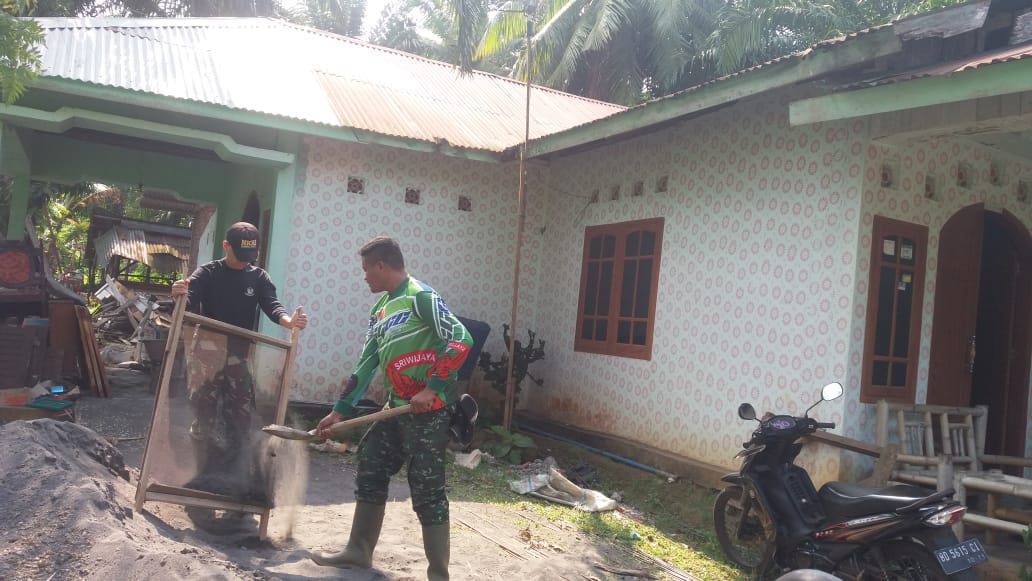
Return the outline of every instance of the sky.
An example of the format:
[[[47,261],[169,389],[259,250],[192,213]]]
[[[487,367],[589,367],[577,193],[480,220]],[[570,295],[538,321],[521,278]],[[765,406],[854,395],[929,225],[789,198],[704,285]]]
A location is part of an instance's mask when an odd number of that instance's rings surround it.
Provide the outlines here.
[[[361,39],[366,40],[372,28],[378,21],[383,8],[388,4],[390,0],[367,0],[366,9],[363,19],[363,29]]]

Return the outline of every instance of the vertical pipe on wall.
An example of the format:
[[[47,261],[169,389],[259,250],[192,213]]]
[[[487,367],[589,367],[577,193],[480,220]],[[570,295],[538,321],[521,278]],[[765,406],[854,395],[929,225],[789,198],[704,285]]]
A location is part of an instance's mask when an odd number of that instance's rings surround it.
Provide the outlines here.
[[[526,158],[529,144],[531,84],[532,76],[532,49],[531,45],[532,29],[531,11],[529,3],[525,8],[526,34],[526,56],[525,63],[526,85],[525,114],[525,131],[524,140],[520,153],[518,194],[517,231],[514,265],[513,295],[508,354],[506,393],[504,402],[503,425],[507,430],[511,428],[515,389],[513,374],[520,274],[521,253],[524,234],[526,203]]]

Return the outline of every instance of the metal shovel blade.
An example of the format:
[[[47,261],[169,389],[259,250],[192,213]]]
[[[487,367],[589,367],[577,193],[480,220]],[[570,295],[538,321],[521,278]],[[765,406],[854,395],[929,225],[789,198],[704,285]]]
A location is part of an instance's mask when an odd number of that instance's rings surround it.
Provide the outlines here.
[[[311,440],[316,438],[314,433],[286,426],[275,424],[271,424],[262,428],[262,431],[273,436],[293,440]]]
[[[334,435],[349,428],[391,418],[395,416],[411,412],[411,405],[408,404],[394,408],[386,409],[378,412],[335,423],[327,429],[328,435]],[[273,436],[294,440],[316,440],[315,430],[307,431],[275,424],[262,427],[262,431]]]

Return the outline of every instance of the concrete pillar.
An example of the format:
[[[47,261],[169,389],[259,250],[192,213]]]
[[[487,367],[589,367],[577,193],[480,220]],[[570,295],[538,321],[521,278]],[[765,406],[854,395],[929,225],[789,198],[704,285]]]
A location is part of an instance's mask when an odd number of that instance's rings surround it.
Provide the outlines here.
[[[13,175],[12,192],[9,217],[6,232],[8,240],[22,240],[26,234],[25,229],[25,220],[27,213],[27,208],[31,181],[27,171]]]
[[[298,168],[300,140],[297,136],[292,136],[288,139],[281,138],[280,149],[295,154],[295,163],[278,171],[276,178],[276,189],[272,199],[272,209],[266,269],[273,281],[285,281],[292,226],[294,196],[299,169]]]
[[[18,134],[13,127],[0,123],[0,173],[13,178],[9,216],[5,231],[7,240],[21,240],[25,235],[25,219],[27,210],[31,179],[29,159],[21,140]]]

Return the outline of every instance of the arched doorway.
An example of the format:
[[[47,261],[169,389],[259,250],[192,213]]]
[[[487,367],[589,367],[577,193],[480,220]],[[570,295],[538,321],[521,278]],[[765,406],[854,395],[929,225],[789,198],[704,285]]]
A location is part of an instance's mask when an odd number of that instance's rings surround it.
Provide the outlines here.
[[[1025,450],[1032,342],[1029,335],[1032,321],[1032,236],[1013,214],[987,211],[979,204],[962,209],[945,224],[940,236],[927,403],[956,406],[987,405],[989,409],[986,443],[986,453],[1025,456]]]

